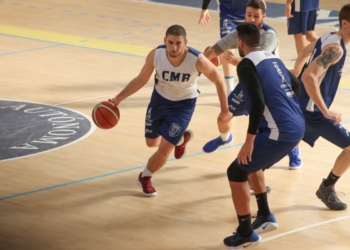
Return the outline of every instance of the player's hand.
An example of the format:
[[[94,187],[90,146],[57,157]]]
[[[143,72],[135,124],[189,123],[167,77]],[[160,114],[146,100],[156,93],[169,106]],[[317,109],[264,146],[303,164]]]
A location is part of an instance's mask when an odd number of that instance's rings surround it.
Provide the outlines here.
[[[224,111],[226,112],[222,112],[218,115],[220,116],[218,117],[220,121],[225,122],[230,121],[233,116],[231,112],[229,111]]]
[[[285,16],[289,19],[293,17],[294,17],[291,13],[291,4],[286,4],[285,11],[284,12]]]
[[[254,144],[249,142],[245,142],[240,151],[237,157],[238,163],[245,165],[252,161],[252,154],[254,146]]]
[[[324,116],[329,119],[334,121],[334,124],[337,124],[341,122],[342,121],[341,114],[341,113],[333,111],[328,110],[325,114],[324,112]]]
[[[205,25],[208,23],[209,23],[210,18],[211,20],[209,13],[209,11],[207,10],[202,10],[198,23],[198,24]]]
[[[118,97],[118,96],[115,97],[107,100],[109,101],[109,102],[113,104],[117,107],[119,105],[120,101]]]
[[[232,63],[234,59],[234,54],[231,50],[227,50],[226,52],[225,50],[223,57],[230,63]]]

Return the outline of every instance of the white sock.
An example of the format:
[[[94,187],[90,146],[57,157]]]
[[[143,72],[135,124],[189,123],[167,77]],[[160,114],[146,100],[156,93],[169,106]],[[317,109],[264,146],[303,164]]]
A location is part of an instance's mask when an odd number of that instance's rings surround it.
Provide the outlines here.
[[[149,171],[147,167],[146,166],[141,175],[141,177],[149,176],[152,176],[153,174],[153,173]]]
[[[230,133],[230,132],[226,133],[221,133],[220,136],[223,141],[227,141],[229,139]]]
[[[233,91],[234,87],[234,76],[225,76],[225,81],[227,89],[227,95],[228,95]]]
[[[179,146],[183,144],[184,140],[184,136],[182,136],[180,140],[177,144],[177,146]]]

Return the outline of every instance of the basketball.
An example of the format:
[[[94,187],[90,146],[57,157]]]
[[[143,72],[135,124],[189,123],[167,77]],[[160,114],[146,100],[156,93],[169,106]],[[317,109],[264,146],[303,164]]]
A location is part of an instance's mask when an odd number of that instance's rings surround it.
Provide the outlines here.
[[[92,114],[92,118],[96,126],[103,129],[108,129],[112,128],[117,125],[118,122],[120,118],[120,113],[118,107],[114,106],[111,102],[103,101],[105,102],[98,103],[93,109]]]
[[[220,66],[222,63],[222,55],[224,54],[220,54],[220,55],[215,57],[210,60],[216,67]],[[209,45],[204,51],[204,52],[207,51],[210,47]]]

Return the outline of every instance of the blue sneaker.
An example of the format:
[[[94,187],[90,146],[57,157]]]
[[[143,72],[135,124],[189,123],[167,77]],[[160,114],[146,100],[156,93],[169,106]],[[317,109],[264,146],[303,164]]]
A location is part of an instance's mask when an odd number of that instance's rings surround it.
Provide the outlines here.
[[[232,236],[226,237],[223,241],[224,243],[228,248],[233,250],[238,249],[246,248],[256,246],[260,243],[262,238],[254,231],[253,231],[249,237],[244,237],[240,235],[238,231],[236,231]]]
[[[257,216],[255,221],[252,224],[252,229],[258,233],[263,233],[275,230],[278,228],[278,225],[274,216],[271,212],[267,217],[263,216]]]
[[[219,147],[229,143],[233,140],[233,138],[232,134],[230,134],[228,140],[224,141],[222,139],[220,136],[206,143],[203,148],[203,151],[207,153],[211,153],[216,151]]]
[[[302,161],[300,157],[300,146],[296,147],[288,154],[289,156],[289,169],[292,170],[296,170],[301,168],[302,166]]]

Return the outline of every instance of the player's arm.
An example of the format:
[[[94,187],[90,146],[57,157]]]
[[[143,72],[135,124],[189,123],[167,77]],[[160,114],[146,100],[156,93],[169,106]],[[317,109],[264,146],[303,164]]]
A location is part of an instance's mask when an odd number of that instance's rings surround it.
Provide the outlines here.
[[[292,72],[295,76],[299,76],[305,64],[309,59],[315,47],[316,41],[314,41],[303,48],[301,52],[299,54],[296,60],[294,66],[294,70],[293,68]]]
[[[125,88],[115,97],[110,100],[112,102],[117,106],[118,106],[120,102],[133,94],[143,87],[145,85],[146,85],[152,74],[153,74],[154,68],[153,62],[154,60],[155,49],[153,49],[148,55],[146,59],[145,63],[138,76],[137,76],[127,84]]]
[[[208,9],[209,4],[211,0],[203,0],[202,5],[202,9],[201,14],[199,19],[198,24],[206,25],[209,22],[210,18],[209,12]]]
[[[291,9],[292,9],[291,5],[293,1],[294,0],[287,0],[286,3],[285,12],[284,10],[285,15],[288,19],[293,17],[293,15],[291,13]]]
[[[302,81],[309,96],[321,111],[326,118],[331,119],[335,121],[335,123],[339,123],[341,120],[340,114],[330,111],[326,105],[322,97],[319,87],[319,78],[323,76],[326,72],[330,66],[338,62],[343,55],[344,51],[339,44],[329,44],[324,47],[321,54],[313,60],[303,73],[302,77]]]
[[[197,71],[201,72],[211,81],[216,85],[216,88],[220,103],[221,111],[221,112],[220,116],[222,120],[226,120],[230,119],[232,115],[229,111],[228,106],[227,94],[226,90],[226,86],[222,76],[221,76],[219,72],[216,68],[206,57],[201,54],[200,54],[197,59],[196,66]]]
[[[217,56],[218,56],[228,50],[231,49],[237,48],[237,31],[235,30],[228,34],[220,40],[213,46],[203,53],[209,59],[211,59]]]
[[[262,34],[261,33],[260,42],[260,48],[263,50],[271,53],[277,49],[278,45],[278,38],[276,32],[272,30],[267,30],[267,31]]]
[[[238,155],[238,159],[239,163],[246,164],[252,160],[251,157],[253,149],[254,141],[257,132],[262,118],[265,107],[265,102],[264,97],[259,78],[256,72],[256,69],[252,61],[246,58],[245,57],[237,67],[237,74],[239,78],[240,83],[244,86],[248,95],[251,105],[249,112],[249,123],[247,133],[246,140],[240,151]]]

